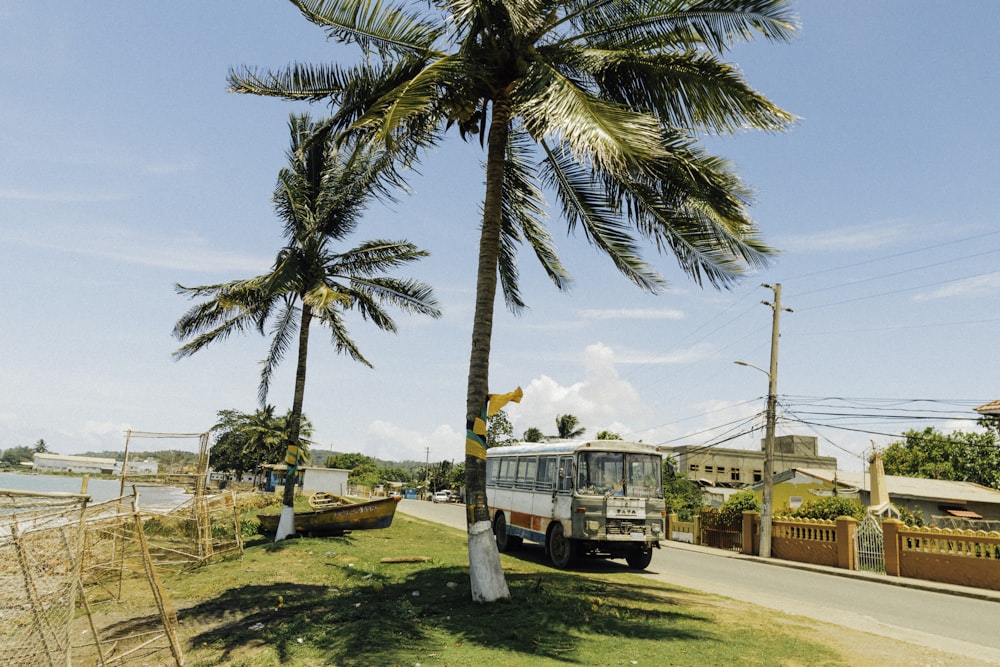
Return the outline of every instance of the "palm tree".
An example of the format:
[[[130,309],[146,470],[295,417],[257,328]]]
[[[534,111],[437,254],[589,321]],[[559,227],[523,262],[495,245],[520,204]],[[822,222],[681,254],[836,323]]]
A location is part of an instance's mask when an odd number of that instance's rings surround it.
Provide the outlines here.
[[[231,470],[239,474],[248,471],[257,471],[264,462],[280,460],[287,447],[291,417],[290,412],[283,416],[276,416],[274,405],[266,405],[252,413],[246,413],[235,410],[222,410],[217,413],[219,421],[209,430],[215,434],[215,441],[210,453],[214,468]],[[300,416],[299,445],[302,464],[309,464],[309,450],[311,446],[312,424],[304,414]]]
[[[570,414],[556,416],[556,422],[558,438],[563,439],[573,439],[582,436],[586,429],[579,426],[579,422],[578,418]]]
[[[789,39],[798,27],[785,0],[434,0],[423,14],[407,5],[361,0],[291,0],[305,16],[339,41],[358,44],[365,56],[352,66],[294,65],[275,73],[242,67],[229,73],[230,90],[297,100],[328,100],[337,111],[334,123],[339,132],[364,133],[392,148],[412,140],[433,146],[454,125],[462,137],[478,135],[486,147],[485,186],[466,407],[470,572],[474,599],[488,601],[509,596],[494,548],[476,537],[489,516],[485,493],[485,412],[494,304],[498,281],[510,310],[522,309],[515,253],[525,240],[556,286],[563,289],[571,280],[555,252],[544,220],[543,187],[553,192],[570,231],[580,230],[631,282],[654,293],[666,283],[640,256],[637,236],[650,241],[658,251],[671,253],[696,283],[726,288],[752,268],[765,265],[773,250],[760,240],[747,210],[751,194],[725,162],[704,152],[695,139],[702,134],[785,129],[794,119],[749,86],[720,56],[734,44],[760,35],[773,40]]]
[[[440,317],[431,289],[421,282],[387,276],[385,272],[428,255],[406,241],[370,240],[340,254],[331,247],[355,229],[362,213],[374,196],[387,193],[396,176],[384,152],[357,143],[335,147],[328,131],[304,114],[290,119],[291,147],[288,153],[289,166],[281,170],[274,196],[275,208],[283,222],[286,245],[279,250],[272,271],[252,278],[198,287],[176,286],[180,293],[208,299],[192,307],[175,325],[174,335],[187,343],[174,353],[177,358],[189,356],[213,341],[253,328],[264,334],[267,323],[272,321],[270,346],[262,368],[258,399],[264,405],[273,372],[297,337],[297,363],[285,458],[287,478],[276,541],[294,533],[294,477],[300,461],[301,422],[310,327],[314,319],[330,330],[335,350],[371,367],[348,333],[344,316],[347,311],[355,311],[384,331],[396,332],[395,323],[383,306],[390,305],[411,312]]]
[[[530,427],[525,430],[522,436],[522,441],[539,443],[545,441],[545,437],[541,430],[536,427]]]

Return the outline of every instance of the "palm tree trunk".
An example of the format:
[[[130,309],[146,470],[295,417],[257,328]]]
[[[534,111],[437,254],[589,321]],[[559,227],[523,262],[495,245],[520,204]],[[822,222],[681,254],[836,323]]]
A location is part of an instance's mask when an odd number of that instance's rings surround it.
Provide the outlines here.
[[[489,362],[494,308],[498,278],[498,261],[501,238],[501,210],[506,149],[508,140],[511,104],[505,93],[495,100],[488,138],[484,211],[479,250],[476,297],[468,380],[466,416],[466,500],[469,537],[470,576],[473,600],[488,602],[510,597],[499,561],[499,555],[492,533],[486,494],[485,423],[489,386]],[[482,420],[482,432],[477,434],[476,420]]]
[[[276,542],[294,534],[294,504],[295,482],[300,454],[299,446],[301,421],[306,375],[309,332],[309,328],[312,317],[311,308],[303,302],[298,344],[298,353],[293,400],[290,413],[289,436],[285,460],[286,472],[282,511],[275,537]]]

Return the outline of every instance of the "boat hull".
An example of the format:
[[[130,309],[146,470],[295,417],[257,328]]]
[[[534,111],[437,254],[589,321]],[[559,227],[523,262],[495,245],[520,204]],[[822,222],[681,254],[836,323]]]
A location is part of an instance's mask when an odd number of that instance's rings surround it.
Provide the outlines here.
[[[347,531],[357,530],[386,528],[391,525],[399,498],[384,498],[371,501],[342,505],[326,509],[295,513],[294,526],[296,533],[312,536],[340,535]],[[274,534],[277,530],[280,515],[272,514],[258,514],[261,526],[261,532],[265,534]]]

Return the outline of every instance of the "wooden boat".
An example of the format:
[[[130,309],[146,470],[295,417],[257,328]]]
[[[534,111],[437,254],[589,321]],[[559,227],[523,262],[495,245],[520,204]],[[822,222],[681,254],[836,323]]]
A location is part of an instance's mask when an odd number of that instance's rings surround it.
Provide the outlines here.
[[[369,529],[387,528],[391,525],[399,499],[390,497],[364,502],[350,502],[338,497],[337,505],[327,501],[327,507],[304,512],[296,512],[294,522],[295,531],[300,534],[311,536],[321,536],[340,535],[347,531]],[[265,534],[274,534],[277,530],[280,514],[257,514],[261,526],[260,531]],[[316,505],[323,505],[322,500]]]

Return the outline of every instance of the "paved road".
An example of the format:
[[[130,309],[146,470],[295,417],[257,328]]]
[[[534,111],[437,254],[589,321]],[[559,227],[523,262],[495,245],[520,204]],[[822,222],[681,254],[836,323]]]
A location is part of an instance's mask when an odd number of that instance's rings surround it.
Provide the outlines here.
[[[873,575],[858,575],[831,568],[806,568],[786,562],[741,556],[717,550],[670,542],[655,552],[652,562],[644,575],[672,584],[728,597],[793,614],[800,615],[946,651],[986,663],[1000,664],[1000,592],[935,585],[928,582]],[[465,528],[464,505],[444,504],[403,500],[398,508],[401,512],[461,529]],[[527,547],[522,557],[543,560],[542,549]]]

